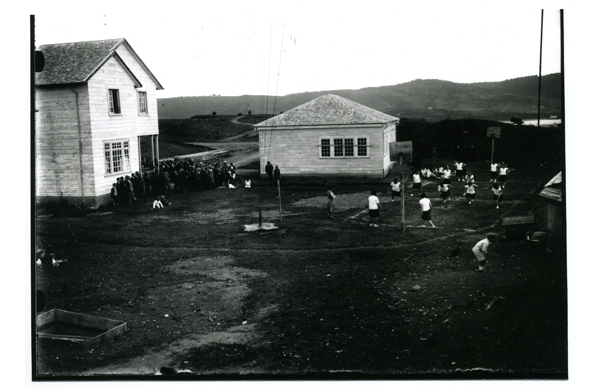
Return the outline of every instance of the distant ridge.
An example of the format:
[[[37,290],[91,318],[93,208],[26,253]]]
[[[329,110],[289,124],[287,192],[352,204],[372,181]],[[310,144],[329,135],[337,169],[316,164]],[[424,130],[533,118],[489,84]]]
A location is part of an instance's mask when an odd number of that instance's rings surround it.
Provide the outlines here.
[[[335,90],[300,93],[268,98],[269,108],[265,107],[266,97],[255,95],[233,96],[204,96],[158,99],[158,108],[159,118],[189,118],[195,115],[204,115],[216,112],[220,115],[228,115],[247,114],[249,107],[256,114],[266,113],[271,114],[289,110],[323,95],[334,94],[396,117],[413,118],[424,118],[430,120],[467,118],[508,119],[512,116],[531,117],[537,114],[538,76],[528,76],[497,82],[485,82],[464,84],[432,79],[417,79],[410,82],[394,85],[378,87],[369,87],[356,90]],[[551,74],[542,77],[542,113],[547,116],[560,114],[560,101],[562,88],[560,74]]]

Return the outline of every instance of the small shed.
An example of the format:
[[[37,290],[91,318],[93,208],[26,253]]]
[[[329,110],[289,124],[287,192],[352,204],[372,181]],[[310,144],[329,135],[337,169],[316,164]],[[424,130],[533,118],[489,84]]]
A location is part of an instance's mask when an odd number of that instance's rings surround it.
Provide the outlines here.
[[[551,241],[552,247],[555,252],[564,254],[566,251],[566,207],[564,201],[564,182],[562,172],[560,172],[550,180],[539,194],[542,197],[544,205],[538,217],[538,226],[542,228],[550,229],[552,237]]]
[[[386,176],[393,163],[390,152],[390,144],[396,140],[396,128],[399,118],[381,112],[336,95],[326,94],[274,117],[253,126],[259,132],[260,158],[260,166],[261,174],[265,174],[264,169],[268,161],[279,166],[283,176],[354,176],[378,178]]]

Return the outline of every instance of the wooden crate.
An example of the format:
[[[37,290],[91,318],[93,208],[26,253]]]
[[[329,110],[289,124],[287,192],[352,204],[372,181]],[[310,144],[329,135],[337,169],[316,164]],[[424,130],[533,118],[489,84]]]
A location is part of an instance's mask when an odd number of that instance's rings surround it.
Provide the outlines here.
[[[81,345],[86,349],[93,345],[96,345],[102,342],[110,342],[116,337],[123,334],[127,331],[127,323],[122,321],[76,313],[58,309],[54,309],[37,316],[36,327],[37,337],[40,339],[67,341]]]
[[[508,217],[502,217],[502,226],[504,227],[507,238],[525,238],[525,235],[528,231],[536,229],[536,221],[534,213],[529,215]]]

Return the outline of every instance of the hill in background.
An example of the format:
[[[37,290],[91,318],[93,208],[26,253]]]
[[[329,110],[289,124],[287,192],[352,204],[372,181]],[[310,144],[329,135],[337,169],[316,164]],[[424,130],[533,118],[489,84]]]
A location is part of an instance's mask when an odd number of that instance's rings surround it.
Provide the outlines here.
[[[277,113],[291,109],[324,94],[335,94],[388,114],[405,118],[417,118],[433,121],[471,118],[501,120],[509,120],[512,115],[524,119],[537,117],[538,91],[538,76],[527,76],[499,82],[491,82],[464,84],[440,80],[423,80],[419,79],[406,83],[388,86],[363,88],[358,90],[339,90],[299,93],[279,97],[246,95],[237,97],[205,96],[158,99],[158,108],[159,118],[189,118],[196,115],[208,115],[214,112],[220,115],[228,115],[247,114],[249,108],[255,113]],[[560,74],[551,74],[542,77],[542,116],[547,117],[560,115],[562,86]]]

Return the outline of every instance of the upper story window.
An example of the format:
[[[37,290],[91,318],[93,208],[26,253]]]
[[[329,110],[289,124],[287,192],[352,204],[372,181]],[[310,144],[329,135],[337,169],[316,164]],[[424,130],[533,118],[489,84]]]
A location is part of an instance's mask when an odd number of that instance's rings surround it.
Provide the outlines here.
[[[148,114],[147,93],[148,92],[142,91],[138,91],[138,110],[139,114]]]
[[[108,90],[109,98],[109,112],[113,114],[121,114],[121,108],[119,94],[119,90],[117,89],[110,89]]]
[[[369,150],[368,137],[320,137],[320,157],[325,158],[336,157],[340,158],[351,157],[369,157]]]

